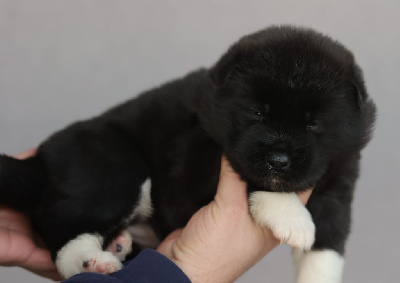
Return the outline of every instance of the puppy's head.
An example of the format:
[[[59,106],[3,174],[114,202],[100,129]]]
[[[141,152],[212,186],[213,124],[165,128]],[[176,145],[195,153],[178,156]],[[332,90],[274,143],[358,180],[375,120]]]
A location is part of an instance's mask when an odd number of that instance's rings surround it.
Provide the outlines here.
[[[354,62],[353,55],[341,45],[327,37],[311,30],[288,27],[272,27],[242,38],[238,43],[234,44],[209,72],[212,89],[205,97],[201,117],[204,126],[211,136],[221,144],[226,155],[233,167],[243,179],[259,187],[282,191],[299,191],[314,185],[326,172],[332,159],[356,153],[368,142],[374,118],[374,106],[367,96],[360,70]]]

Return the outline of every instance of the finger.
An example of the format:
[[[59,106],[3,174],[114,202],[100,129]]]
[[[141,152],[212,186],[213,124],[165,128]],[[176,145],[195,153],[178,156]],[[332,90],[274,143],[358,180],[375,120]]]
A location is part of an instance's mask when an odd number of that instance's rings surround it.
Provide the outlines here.
[[[278,246],[282,243],[282,241],[275,237],[270,229],[266,227],[259,227],[261,228],[264,236],[264,242],[265,254],[272,250],[273,249]]]
[[[64,278],[60,275],[56,269],[48,270],[39,270],[41,271],[29,269],[28,268],[26,269],[38,275],[43,277],[48,278],[54,281],[62,281]]]
[[[25,151],[21,153],[14,155],[15,158],[20,159],[24,159],[34,156],[36,154],[37,150],[36,148],[32,148],[30,149]]]
[[[180,239],[183,229],[177,229],[167,236],[167,238],[163,240],[159,246],[158,245],[157,251],[166,256],[170,258],[171,258],[172,254],[172,246],[179,237]]]
[[[60,281],[63,279],[58,272],[54,263],[51,259],[51,256],[49,251],[45,249],[38,248],[23,262],[18,264],[18,265],[27,269],[43,277],[49,278],[56,281]]]
[[[20,265],[28,269],[39,270],[48,270],[55,269],[55,266],[52,260],[51,261],[51,256],[49,250],[36,247],[28,258],[25,259]]]
[[[221,167],[219,183],[218,185],[216,198],[220,201],[225,205],[230,205],[247,204],[247,185],[233,169],[230,165],[228,161],[225,156],[222,156],[221,161]]]
[[[311,188],[307,190],[302,192],[297,193],[298,196],[300,200],[303,204],[304,206],[307,203],[309,198],[310,198],[313,188]]]

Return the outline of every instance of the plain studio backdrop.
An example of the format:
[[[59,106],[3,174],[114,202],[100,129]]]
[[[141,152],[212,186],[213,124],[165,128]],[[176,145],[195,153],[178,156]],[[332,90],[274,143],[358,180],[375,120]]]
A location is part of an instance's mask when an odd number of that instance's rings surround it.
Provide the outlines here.
[[[56,1],[52,0],[0,0],[0,152],[13,154],[35,146],[53,132],[76,120],[90,117],[141,92],[200,67],[212,65],[228,47],[242,36],[272,24],[293,24],[312,27],[337,39],[353,51],[364,72],[367,86],[378,107],[378,119],[375,136],[363,154],[361,177],[357,187],[353,212],[353,228],[347,247],[344,282],[398,282],[399,264],[400,168],[399,148],[400,142],[399,126],[400,52],[400,0],[323,1],[319,0],[285,1],[279,0],[264,1],[246,0],[223,1],[209,0],[196,1],[144,0],[115,1],[109,0]],[[289,247],[281,246],[275,250],[242,277],[238,282],[293,282],[293,272]],[[0,282],[48,282],[43,279],[19,268],[0,267]]]

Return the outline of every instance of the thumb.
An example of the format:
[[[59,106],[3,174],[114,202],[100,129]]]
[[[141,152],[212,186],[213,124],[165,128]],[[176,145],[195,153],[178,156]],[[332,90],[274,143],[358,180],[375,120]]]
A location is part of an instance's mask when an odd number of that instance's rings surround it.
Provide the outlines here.
[[[176,240],[180,238],[182,233],[183,229],[177,229],[167,236],[168,237],[164,239],[159,246],[158,245],[157,251],[166,256],[170,258],[171,258],[172,254],[172,247]]]
[[[25,151],[21,153],[14,155],[15,158],[20,159],[24,159],[34,156],[36,154],[37,150],[36,148],[32,148],[30,149]]]
[[[225,156],[222,156],[221,162],[221,166],[220,177],[216,195],[215,200],[221,203],[226,206],[235,205],[240,205],[247,204],[247,185],[233,169],[230,165],[228,161]]]
[[[308,190],[301,192],[297,193],[297,195],[302,203],[303,205],[307,205],[306,204],[311,195],[313,188],[309,188]]]

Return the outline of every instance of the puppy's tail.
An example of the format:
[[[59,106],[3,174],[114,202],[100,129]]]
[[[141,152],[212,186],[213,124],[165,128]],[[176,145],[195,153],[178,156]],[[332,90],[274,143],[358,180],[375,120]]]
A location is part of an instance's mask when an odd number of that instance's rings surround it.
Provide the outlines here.
[[[17,159],[4,155],[0,155],[0,204],[22,211],[29,211],[37,203],[40,198],[45,182],[44,166],[39,157],[37,156],[22,160]]]

